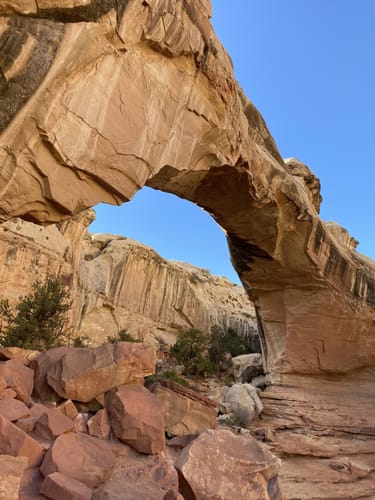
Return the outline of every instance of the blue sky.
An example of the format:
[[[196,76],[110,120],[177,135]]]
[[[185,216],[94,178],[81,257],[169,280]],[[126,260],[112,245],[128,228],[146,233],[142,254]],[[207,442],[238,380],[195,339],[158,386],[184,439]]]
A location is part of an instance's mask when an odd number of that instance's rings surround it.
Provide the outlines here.
[[[308,165],[321,180],[323,200],[320,216],[325,220],[334,220],[347,229],[360,243],[358,250],[375,259],[375,236],[373,200],[375,196],[375,173],[373,152],[375,143],[375,0],[213,0],[213,25],[218,36],[231,56],[234,63],[236,77],[250,99],[262,113],[283,157],[295,156]],[[128,236],[150,245],[166,258],[187,261],[239,282],[231,265],[224,235],[212,219],[204,212],[190,203],[173,196],[144,188],[130,202],[119,207],[97,206],[97,221],[89,228],[94,232],[106,232]]]

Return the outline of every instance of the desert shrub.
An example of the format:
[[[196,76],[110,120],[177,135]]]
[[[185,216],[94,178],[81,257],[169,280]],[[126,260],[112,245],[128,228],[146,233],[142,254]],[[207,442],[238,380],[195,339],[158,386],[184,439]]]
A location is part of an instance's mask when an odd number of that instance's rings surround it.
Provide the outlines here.
[[[124,329],[122,329],[118,332],[117,336],[108,336],[107,339],[107,343],[124,342],[133,342],[138,343],[142,342],[141,340],[137,339],[134,337]]]
[[[68,341],[69,335],[67,314],[72,304],[69,291],[58,276],[48,276],[43,280],[37,280],[32,286],[32,293],[21,298],[15,309],[11,308],[8,298],[0,301],[0,317],[2,318],[0,338],[0,343],[6,347],[14,346],[29,349],[46,350],[56,346],[62,345]]]
[[[209,343],[208,356],[216,372],[219,371],[222,367],[228,355],[234,357],[243,354],[254,352],[254,347],[256,347],[253,336],[240,336],[234,328],[223,329],[217,326],[211,328]]]
[[[175,357],[178,362],[184,365],[186,374],[194,376],[197,375],[203,375],[204,373],[212,371],[212,365],[210,360],[207,355],[209,347],[209,337],[199,330],[194,328],[188,330],[180,333],[176,342],[170,351]]]

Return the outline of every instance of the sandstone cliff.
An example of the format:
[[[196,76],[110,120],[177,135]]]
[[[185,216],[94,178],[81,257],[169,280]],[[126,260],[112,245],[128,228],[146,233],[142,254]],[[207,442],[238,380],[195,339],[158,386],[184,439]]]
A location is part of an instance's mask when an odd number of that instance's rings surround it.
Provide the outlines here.
[[[243,288],[232,283],[223,277],[212,276],[208,271],[184,263],[167,261],[150,248],[136,241],[121,236],[89,234],[87,227],[94,217],[94,211],[89,211],[66,223],[44,227],[17,218],[0,225],[0,266],[2,278],[1,298],[8,298],[14,303],[20,295],[28,293],[36,277],[44,277],[48,272],[61,274],[63,280],[72,289],[73,307],[71,321],[76,335],[87,336],[93,344],[101,343],[109,336],[114,336],[123,328],[137,337],[153,342],[158,336],[168,343],[173,342],[178,331],[194,327],[208,332],[213,325],[235,328],[240,334],[257,336],[255,311]]]
[[[261,115],[243,94],[234,78],[231,62],[210,24],[211,8],[209,0],[109,0],[101,3],[95,0],[25,0],[21,2],[10,0],[1,5],[2,63],[0,113],[1,140],[0,215],[4,221],[16,216],[42,223],[62,221],[101,201],[118,204],[128,200],[145,184],[186,198],[209,212],[227,233],[233,263],[256,308],[260,320],[265,365],[274,383],[267,412],[290,444],[284,427],[291,425],[296,444],[301,433],[305,433],[305,444],[286,451],[278,434],[272,446],[293,459],[298,454],[298,467],[292,467],[288,480],[297,498],[321,498],[325,487],[316,483],[323,477],[331,486],[337,483],[337,473],[346,486],[334,498],[356,497],[362,480],[352,472],[356,467],[341,465],[350,477],[317,458],[310,484],[306,479],[312,465],[304,456],[314,452],[309,444],[318,432],[317,457],[328,427],[335,439],[345,435],[345,440],[333,448],[335,455],[358,454],[361,468],[368,472],[368,486],[361,493],[362,498],[373,498],[375,494],[373,483],[374,453],[361,453],[361,441],[375,435],[374,425],[367,407],[375,404],[373,386],[375,379],[375,264],[353,251],[353,242],[339,235],[320,220],[318,183],[308,168],[297,161],[283,161]],[[284,400],[297,402],[295,411],[282,423],[277,419]],[[365,408],[357,420],[351,417],[351,407]]]

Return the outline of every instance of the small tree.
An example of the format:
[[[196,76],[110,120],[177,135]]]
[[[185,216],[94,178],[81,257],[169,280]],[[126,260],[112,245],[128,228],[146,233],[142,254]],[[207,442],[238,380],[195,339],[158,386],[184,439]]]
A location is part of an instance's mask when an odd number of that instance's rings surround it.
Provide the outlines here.
[[[33,292],[21,298],[14,311],[10,306],[8,298],[0,301],[0,315],[5,322],[5,328],[1,327],[0,342],[4,347],[15,346],[30,349],[45,350],[66,343],[68,339],[67,314],[72,304],[69,291],[62,283],[60,278],[56,276],[47,276],[44,281],[38,279],[32,286]]]
[[[212,370],[212,366],[210,361],[207,356],[209,344],[209,337],[199,330],[194,328],[189,329],[189,330],[181,332],[176,342],[170,351],[176,358],[176,360],[184,365],[186,374],[193,375],[201,375]]]

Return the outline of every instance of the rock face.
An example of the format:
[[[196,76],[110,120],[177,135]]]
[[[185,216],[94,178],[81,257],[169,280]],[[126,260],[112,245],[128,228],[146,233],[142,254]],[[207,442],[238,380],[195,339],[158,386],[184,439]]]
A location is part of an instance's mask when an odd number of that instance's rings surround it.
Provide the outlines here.
[[[87,211],[65,223],[43,227],[17,218],[0,225],[0,268],[4,269],[3,280],[5,285],[0,291],[0,298],[7,298],[14,304],[21,295],[29,293],[36,277],[43,277],[48,273],[58,273],[69,287],[74,298],[71,322],[76,334],[89,338],[92,344],[102,343],[110,336],[116,336],[120,329],[124,329],[134,336],[150,341],[158,337],[171,344],[179,331],[193,327],[209,332],[211,326],[232,327],[242,335],[253,335],[255,344],[259,344],[254,308],[242,287],[233,284],[223,277],[213,276],[207,271],[187,264],[165,260],[149,247],[128,238],[108,235],[91,235],[86,229],[95,216],[93,211]]]
[[[43,223],[61,221],[101,201],[118,204],[129,200],[144,184],[183,197],[204,208],[226,230],[234,266],[255,304],[260,323],[265,367],[275,385],[265,410],[280,433],[274,443],[275,450],[282,451],[286,428],[279,420],[281,400],[293,401],[297,409],[286,422],[306,433],[307,442],[317,436],[322,447],[328,427],[334,439],[340,439],[342,428],[353,438],[374,436],[371,410],[374,404],[375,354],[374,337],[375,291],[375,267],[372,261],[354,252],[352,239],[332,230],[319,219],[319,184],[307,167],[297,161],[283,161],[261,116],[234,81],[232,63],[210,26],[211,6],[209,0],[173,1],[145,0],[71,1],[53,0],[15,2],[11,0],[1,4],[2,58],[0,116],[1,139],[0,216],[5,221],[16,216]],[[323,478],[332,485],[340,473],[317,459],[318,466],[306,493],[321,497],[313,478]],[[301,479],[311,471],[311,460],[302,454],[306,447],[301,445],[300,466],[288,480],[291,488],[301,489]],[[346,484],[345,496],[357,496],[359,480]],[[372,454],[359,458],[365,469],[371,468]],[[365,408],[360,417],[351,417],[351,408]],[[8,271],[15,251],[5,254]],[[40,257],[59,266],[51,253]],[[365,493],[371,499],[371,479]],[[344,449],[353,450],[350,441]],[[309,412],[309,423],[302,417]]]

